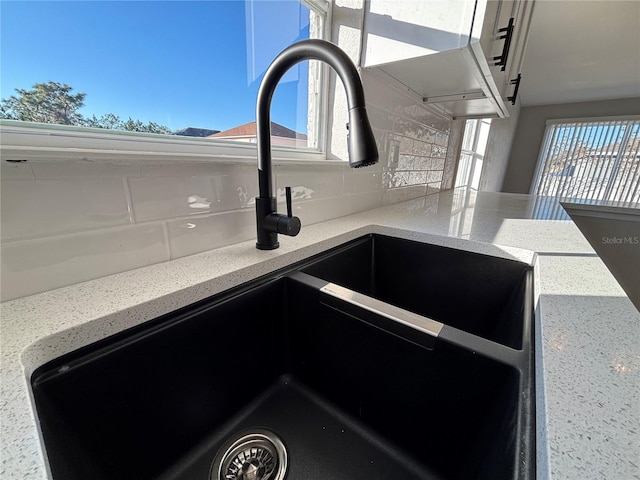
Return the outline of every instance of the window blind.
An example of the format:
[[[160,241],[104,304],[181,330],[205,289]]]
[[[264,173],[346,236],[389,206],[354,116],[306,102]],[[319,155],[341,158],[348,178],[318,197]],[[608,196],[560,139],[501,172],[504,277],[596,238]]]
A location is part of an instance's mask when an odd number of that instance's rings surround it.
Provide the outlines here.
[[[626,117],[615,119],[604,119],[582,120],[561,120],[548,122],[544,139],[532,192],[538,195],[597,202],[606,201],[617,204],[630,203],[634,206],[640,205],[640,117]]]

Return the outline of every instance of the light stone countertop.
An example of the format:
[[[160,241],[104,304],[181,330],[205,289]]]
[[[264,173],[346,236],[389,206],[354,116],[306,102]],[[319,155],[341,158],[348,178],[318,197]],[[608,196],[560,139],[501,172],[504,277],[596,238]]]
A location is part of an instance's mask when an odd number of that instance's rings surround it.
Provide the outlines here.
[[[282,237],[279,250],[258,252],[251,241],[7,302],[0,305],[1,351],[0,476],[2,480],[47,479],[47,473],[31,402],[28,378],[36,368],[56,357],[120,331],[169,312],[368,233],[380,233],[524,261],[535,265],[536,361],[538,479],[640,479],[640,314],[571,221],[533,219],[535,196],[451,191],[305,227],[297,238]]]

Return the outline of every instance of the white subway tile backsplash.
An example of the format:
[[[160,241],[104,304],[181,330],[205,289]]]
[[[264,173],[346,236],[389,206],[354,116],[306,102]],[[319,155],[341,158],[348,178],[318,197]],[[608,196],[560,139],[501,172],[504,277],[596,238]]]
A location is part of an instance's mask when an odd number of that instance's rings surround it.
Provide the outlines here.
[[[424,184],[426,181],[426,172],[422,171],[395,171],[390,177],[390,184],[394,187],[401,187],[420,184]]]
[[[413,153],[416,155],[421,156],[430,156],[431,154],[432,148],[432,144],[422,141],[415,141],[414,144],[414,149]]]
[[[390,170],[385,173],[384,182],[385,189],[390,189],[425,183],[427,171],[403,170]]]
[[[36,293],[164,261],[169,260],[169,251],[161,223],[96,230],[73,234],[13,242],[6,242],[1,245],[1,265],[2,301]]]
[[[213,212],[214,191],[209,177],[146,177],[128,178],[128,182],[133,208],[134,217],[137,222],[186,216]]]
[[[441,170],[439,171],[432,171],[426,172],[426,175],[425,182],[429,184],[442,181],[443,176],[443,172]]]
[[[350,213],[349,208],[349,204],[343,195],[339,197],[325,198],[317,200],[293,202],[293,215],[299,217],[304,230],[304,226],[347,215]],[[280,213],[285,211],[284,204],[278,206]]]
[[[353,193],[348,196],[349,202],[349,213],[355,213],[360,212],[378,207],[382,205],[384,194],[382,190],[378,189],[377,191],[373,191],[362,193]]]
[[[254,198],[258,193],[257,182],[257,175],[237,173],[233,174],[203,176],[175,177],[147,176],[128,179],[135,221],[144,221],[165,219],[234,210],[244,208],[253,208]]]
[[[416,164],[415,166],[416,158],[414,155],[400,154],[398,158],[398,164],[396,168],[399,170],[411,170],[416,169]]]
[[[240,173],[250,173],[243,170],[247,167],[231,163],[215,162],[186,162],[174,163],[160,162],[153,164],[146,164],[141,167],[141,176],[171,177],[195,177],[215,175],[228,175]],[[251,173],[256,170],[253,166]],[[256,178],[258,173],[255,173]]]
[[[255,237],[256,233],[255,216],[254,210],[244,210],[219,213],[211,215],[175,220],[167,222],[170,242],[171,258],[177,258],[217,248],[230,244],[245,241]]]
[[[108,177],[121,179],[128,176],[140,176],[141,172],[141,167],[136,165],[132,165],[115,162],[106,162],[83,160],[74,160],[76,161],[52,162],[42,161],[30,162],[36,178],[41,179],[102,178]]]
[[[30,238],[67,232],[87,230],[125,224],[129,223],[129,212],[122,178],[82,178],[77,179],[26,180],[3,181],[1,194],[2,222],[2,240]]]
[[[344,166],[340,166],[334,165],[327,167],[313,165],[307,166],[289,165],[285,167],[280,166],[275,168],[276,186],[278,190],[278,201],[284,201],[284,190],[286,186],[291,186],[293,200],[314,200],[324,198],[339,196],[343,194],[344,176]]]
[[[383,173],[381,170],[370,170],[367,168],[363,169],[355,169],[345,174],[345,193],[381,192],[383,187],[382,181]]]
[[[445,158],[447,150],[446,145],[445,146],[437,145],[433,145],[431,153],[431,156],[435,158]]]
[[[394,116],[381,108],[379,108],[374,104],[369,103],[367,106],[367,110],[369,117],[369,119],[373,127],[385,131],[392,131],[394,122]]]
[[[448,131],[446,132],[440,131],[436,133],[435,144],[445,148],[445,151],[447,146],[448,138]]]
[[[23,180],[34,179],[35,177],[29,162],[23,161],[7,161],[4,157],[0,163],[0,177],[3,181],[8,180]]]
[[[399,140],[401,154],[409,155],[413,153],[414,145],[414,139],[406,136],[396,136],[396,139]]]
[[[426,195],[430,195],[434,193],[437,193],[443,190],[442,186],[442,182],[437,182],[433,183],[427,184],[427,188]]]
[[[384,193],[384,203],[386,205],[408,200],[419,197],[425,196],[427,193],[427,185],[415,185],[413,186],[403,187],[387,189]]]
[[[415,155],[415,160],[413,166],[414,170],[431,170],[432,163],[432,159],[428,157],[416,156]]]
[[[216,201],[220,211],[240,209],[244,209],[248,208],[253,210],[255,205],[255,197],[259,195],[257,172],[256,168],[256,172],[246,173],[237,172],[232,175],[213,177],[212,181],[216,195]]]

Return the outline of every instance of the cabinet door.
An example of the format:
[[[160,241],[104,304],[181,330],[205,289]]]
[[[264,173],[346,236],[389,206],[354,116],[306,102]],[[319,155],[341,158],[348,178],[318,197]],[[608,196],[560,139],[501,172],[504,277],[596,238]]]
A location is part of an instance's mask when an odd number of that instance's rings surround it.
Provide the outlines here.
[[[506,101],[513,96],[516,89],[516,81],[521,72],[523,59],[527,42],[530,22],[534,0],[521,0],[513,3],[512,14],[514,21],[514,27],[509,49],[507,60],[504,70],[500,67],[491,67],[493,77],[501,97]]]
[[[515,28],[507,70],[509,79],[514,79],[521,72],[523,59],[528,38],[530,24],[533,8],[534,0],[521,0],[517,2],[517,7]]]
[[[499,27],[499,19],[502,0],[485,0],[478,2],[477,6],[476,19],[472,41],[478,41],[490,66],[493,62],[491,60],[498,50],[500,46],[496,40],[496,34]],[[481,25],[480,30],[476,25]],[[482,9],[484,6],[484,12]]]
[[[462,48],[468,45],[475,5],[475,0],[422,1],[410,0],[370,0],[365,3],[363,38],[363,51],[362,66],[370,67]]]
[[[491,47],[485,50],[489,59],[494,63],[493,59],[502,55],[507,38],[500,38],[507,36],[507,30],[511,19],[514,18],[514,29],[517,16],[517,11],[519,7],[519,2],[504,0],[489,0],[487,10],[491,17],[485,16],[485,22],[491,25],[490,36],[488,40],[492,41]]]
[[[511,60],[510,42],[511,44],[516,27],[515,25],[520,2],[505,0],[486,0],[482,26],[480,33],[479,44],[489,67],[489,71],[501,95],[506,93],[508,82],[507,74]],[[501,66],[499,63],[504,55],[507,64]]]

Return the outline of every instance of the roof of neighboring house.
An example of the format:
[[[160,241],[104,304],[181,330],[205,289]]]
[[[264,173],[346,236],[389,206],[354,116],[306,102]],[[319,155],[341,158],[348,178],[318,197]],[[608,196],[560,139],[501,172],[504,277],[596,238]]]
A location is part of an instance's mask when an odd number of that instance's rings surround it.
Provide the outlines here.
[[[254,121],[223,131],[222,131],[209,136],[215,138],[226,137],[243,137],[256,136],[256,122]],[[271,135],[273,136],[289,138],[306,139],[307,135],[296,132],[288,128],[274,122],[271,122]]]
[[[182,136],[201,137],[205,137],[210,136],[219,132],[219,130],[206,129],[202,128],[188,127],[174,132],[174,135]]]

